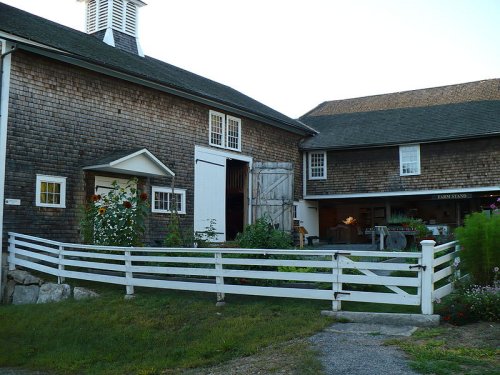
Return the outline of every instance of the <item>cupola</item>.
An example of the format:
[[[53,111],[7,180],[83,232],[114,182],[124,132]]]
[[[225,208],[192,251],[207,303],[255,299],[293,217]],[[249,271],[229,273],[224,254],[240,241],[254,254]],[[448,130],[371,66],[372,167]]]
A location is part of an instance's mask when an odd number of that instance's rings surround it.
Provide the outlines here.
[[[146,4],[139,0],[78,0],[86,2],[86,32],[100,39],[110,45],[123,50],[143,56],[138,39],[138,9]]]

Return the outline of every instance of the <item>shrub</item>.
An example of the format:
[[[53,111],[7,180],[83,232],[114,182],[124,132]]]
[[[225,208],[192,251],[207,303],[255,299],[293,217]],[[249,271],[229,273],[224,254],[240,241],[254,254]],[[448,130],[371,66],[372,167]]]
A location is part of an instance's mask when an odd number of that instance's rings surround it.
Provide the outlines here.
[[[84,242],[98,245],[119,246],[137,246],[141,245],[141,239],[145,230],[145,224],[144,219],[148,212],[148,197],[146,193],[141,193],[133,186],[137,186],[137,179],[131,179],[125,188],[120,188],[116,181],[113,182],[111,191],[105,196],[97,195],[93,195],[84,210],[80,224],[81,231]]]
[[[184,245],[180,228],[179,215],[175,212],[171,214],[169,223],[167,227],[167,234],[165,238],[163,243],[165,247],[180,247]]]
[[[475,285],[463,287],[458,289],[449,296],[444,299],[438,306],[436,310],[442,316],[443,320],[455,325],[463,325],[471,322],[480,321],[490,321],[495,322],[500,321],[500,284],[496,279],[493,286],[481,286]],[[498,270],[496,267],[494,273],[498,275]]]
[[[500,265],[500,214],[495,214],[488,216],[483,213],[474,213],[471,215],[467,216],[463,227],[457,228],[456,234],[462,248],[461,253],[461,257],[464,263],[465,270],[469,272],[474,282],[480,285],[491,285],[495,274],[492,270]]]
[[[236,239],[239,247],[244,248],[280,249],[290,248],[292,245],[292,238],[290,234],[274,228],[267,218],[262,217],[256,220],[254,224],[247,225],[243,233],[238,233]]]

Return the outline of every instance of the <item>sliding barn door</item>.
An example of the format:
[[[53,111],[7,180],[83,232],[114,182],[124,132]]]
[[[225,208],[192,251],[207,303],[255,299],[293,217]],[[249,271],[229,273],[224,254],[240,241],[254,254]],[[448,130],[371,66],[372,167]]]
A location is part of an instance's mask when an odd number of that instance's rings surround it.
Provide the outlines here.
[[[215,219],[215,227],[218,234],[216,241],[221,242],[225,241],[226,227],[226,158],[222,156],[213,154],[209,152],[195,149],[195,180],[194,203],[194,228],[195,232],[204,232],[210,223],[210,220]]]
[[[293,163],[267,162],[255,162],[253,166],[253,184],[252,205],[254,212],[253,218],[268,217],[275,226],[282,230],[289,231],[292,229],[293,186]]]

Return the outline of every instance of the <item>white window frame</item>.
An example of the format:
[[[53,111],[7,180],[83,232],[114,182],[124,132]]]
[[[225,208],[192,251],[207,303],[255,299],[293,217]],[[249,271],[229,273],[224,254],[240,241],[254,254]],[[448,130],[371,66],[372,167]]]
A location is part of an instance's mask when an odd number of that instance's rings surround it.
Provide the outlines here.
[[[227,115],[226,120],[226,134],[225,132],[226,147],[227,149],[237,151],[241,151],[241,141],[242,137],[241,130],[241,119],[233,116]],[[236,148],[231,147],[230,148],[228,144],[229,134],[229,125],[228,127],[229,120],[236,122],[238,125],[238,144]]]
[[[158,192],[163,193],[172,194],[172,188],[168,187],[152,186],[151,203],[151,208],[153,213],[171,213],[171,210],[159,209],[155,208],[155,193]],[[186,189],[174,189],[174,194],[179,194],[181,197],[181,209],[176,212],[179,214],[186,214]]]
[[[225,144],[226,140],[225,141],[226,127],[226,116],[222,113],[216,111],[210,110],[209,113],[209,144],[212,146],[221,148],[225,148]],[[217,144],[212,142],[212,117],[213,115],[222,117],[222,125],[221,140],[221,144]]]
[[[36,177],[36,206],[41,207],[62,208],[66,208],[66,177],[56,176],[37,174]],[[45,203],[41,202],[40,196],[41,192],[41,186],[42,182],[60,184],[60,203],[57,204],[53,203]]]
[[[241,152],[242,136],[242,132],[241,119],[236,117],[212,110],[209,110],[209,145],[220,148],[225,149]],[[222,125],[221,144],[213,143],[212,140],[213,125],[212,120],[212,116],[219,116],[222,120]],[[231,147],[228,145],[229,133],[229,128],[228,124],[230,120],[236,122],[238,125],[238,142],[237,147]]]
[[[414,144],[412,145],[400,145],[399,148],[400,173],[400,176],[405,176],[420,175],[421,173],[421,167],[420,148],[420,144]],[[406,150],[411,150],[417,153],[416,154],[417,171],[410,173],[406,172],[405,174],[404,170],[404,166],[408,163],[407,161],[403,161],[403,151]]]
[[[316,151],[314,152],[309,152],[308,157],[308,169],[309,173],[308,174],[309,180],[323,180],[327,179],[327,152],[325,151]],[[312,171],[313,170],[312,163],[312,156],[314,155],[318,155],[318,154],[323,156],[323,171],[322,176],[313,176]]]

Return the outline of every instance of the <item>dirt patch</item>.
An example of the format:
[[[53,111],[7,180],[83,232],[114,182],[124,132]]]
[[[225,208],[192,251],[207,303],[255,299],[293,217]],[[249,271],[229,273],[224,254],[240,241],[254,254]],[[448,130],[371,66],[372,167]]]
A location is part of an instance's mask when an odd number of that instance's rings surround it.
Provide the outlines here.
[[[254,375],[258,374],[265,375],[269,374],[284,375],[321,374],[321,364],[316,358],[314,352],[309,349],[309,344],[306,338],[298,340],[293,340],[283,344],[263,349],[253,356],[239,358],[213,367],[192,369],[173,373],[185,375]]]
[[[458,327],[448,324],[441,325],[439,328],[428,331],[427,335],[425,330],[420,332],[416,335],[414,335],[413,340],[420,341],[424,341],[429,338],[444,339],[445,341],[445,346],[451,348],[461,347],[480,348],[485,348],[500,349],[500,323],[490,322],[479,322]]]

